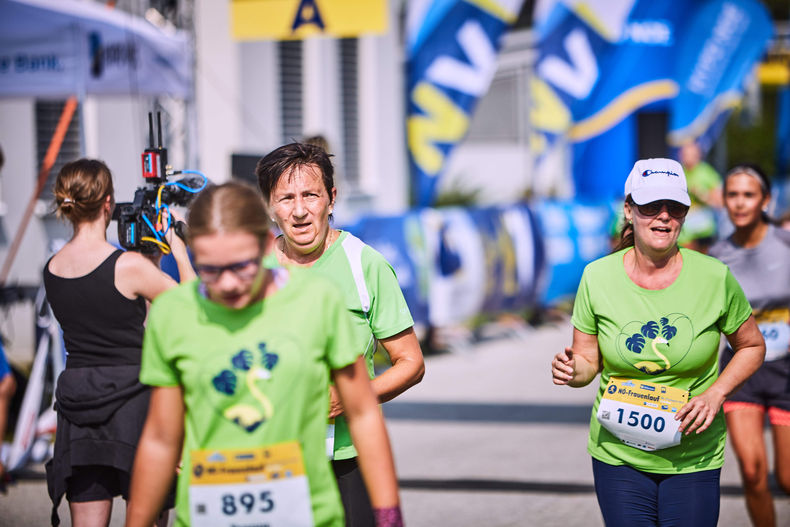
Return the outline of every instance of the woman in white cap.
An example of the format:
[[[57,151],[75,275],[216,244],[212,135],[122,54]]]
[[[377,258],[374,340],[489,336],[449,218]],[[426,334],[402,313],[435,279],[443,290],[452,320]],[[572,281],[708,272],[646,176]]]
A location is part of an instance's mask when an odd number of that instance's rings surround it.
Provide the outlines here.
[[[755,318],[764,336],[766,344],[765,362],[755,374],[727,399],[723,406],[730,442],[738,458],[748,511],[754,525],[773,526],[777,523],[768,477],[769,463],[763,431],[766,413],[771,424],[774,448],[774,475],[780,487],[790,494],[790,356],[790,233],[775,226],[765,211],[771,199],[770,182],[762,169],[755,165],[743,164],[731,169],[726,175],[724,185],[724,202],[735,232],[712,247],[709,254],[724,262],[738,280],[753,307]],[[720,367],[725,369],[733,357],[733,350],[727,346],[721,353]]]
[[[553,383],[578,387],[590,384],[600,371],[600,388],[593,407],[588,448],[592,459],[596,493],[606,526],[632,525],[715,526],[719,517],[720,471],[724,459],[725,423],[721,408],[724,399],[761,366],[766,348],[744,293],[725,265],[714,259],[676,245],[690,202],[683,170],[676,161],[665,159],[638,160],[625,182],[624,226],[619,247],[611,254],[586,266],[576,297],[572,319],[574,327],[572,346],[557,354],[552,361]],[[735,353],[727,368],[719,374],[717,364],[719,334],[724,333]]]

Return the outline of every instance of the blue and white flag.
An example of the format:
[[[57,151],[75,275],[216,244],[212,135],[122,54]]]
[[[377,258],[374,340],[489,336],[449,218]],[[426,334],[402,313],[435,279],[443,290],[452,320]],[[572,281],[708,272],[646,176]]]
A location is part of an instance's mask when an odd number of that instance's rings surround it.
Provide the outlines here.
[[[686,18],[676,49],[676,67],[674,77],[679,86],[679,94],[671,103],[669,140],[673,146],[679,146],[689,140],[701,140],[704,145],[711,145],[716,137],[706,137],[711,131],[720,116],[729,112],[740,100],[743,93],[743,82],[763,53],[773,33],[773,26],[769,14],[758,0],[710,0],[700,3],[699,7]]]
[[[472,112],[479,98],[486,93],[495,72],[497,54],[502,36],[519,13],[523,0],[415,0],[409,3],[407,19],[407,143],[417,205],[423,207],[432,205],[435,200],[437,183],[446,165],[447,158],[454,147],[466,134]]]
[[[561,138],[573,144],[573,176],[577,197],[585,199],[610,199],[622,194],[622,182],[638,156],[636,113],[640,111],[668,112],[667,144],[677,145],[684,141],[717,135],[726,112],[741,96],[744,79],[765,48],[773,31],[765,8],[756,0],[690,0],[683,3],[683,10],[670,0],[558,0],[539,3],[536,19],[538,38],[538,57],[530,92],[533,103],[530,114],[533,132],[530,143],[537,160],[548,154]]]

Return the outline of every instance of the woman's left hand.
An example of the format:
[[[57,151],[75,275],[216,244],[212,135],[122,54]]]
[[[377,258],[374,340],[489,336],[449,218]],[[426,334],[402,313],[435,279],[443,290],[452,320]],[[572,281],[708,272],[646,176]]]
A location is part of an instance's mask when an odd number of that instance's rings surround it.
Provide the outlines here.
[[[687,435],[696,430],[697,435],[705,430],[712,424],[713,420],[718,413],[725,399],[724,395],[717,393],[712,387],[695,397],[694,397],[686,404],[679,411],[675,418],[677,420],[681,420],[679,431]]]
[[[334,385],[330,385],[329,389],[330,395],[329,418],[334,418],[343,413],[344,409],[337,390]]]

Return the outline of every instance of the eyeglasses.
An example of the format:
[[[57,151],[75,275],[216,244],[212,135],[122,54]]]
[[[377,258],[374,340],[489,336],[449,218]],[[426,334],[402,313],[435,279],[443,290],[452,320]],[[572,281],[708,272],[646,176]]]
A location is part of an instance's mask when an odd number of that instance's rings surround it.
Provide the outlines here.
[[[634,204],[641,215],[650,217],[658,215],[666,205],[667,212],[674,218],[681,219],[688,213],[689,207],[681,203],[671,200],[658,200],[641,205],[637,204]]]
[[[261,256],[221,266],[195,264],[194,267],[201,280],[205,283],[213,283],[219,280],[222,275],[225,271],[229,271],[242,281],[250,281],[256,276],[261,266]]]

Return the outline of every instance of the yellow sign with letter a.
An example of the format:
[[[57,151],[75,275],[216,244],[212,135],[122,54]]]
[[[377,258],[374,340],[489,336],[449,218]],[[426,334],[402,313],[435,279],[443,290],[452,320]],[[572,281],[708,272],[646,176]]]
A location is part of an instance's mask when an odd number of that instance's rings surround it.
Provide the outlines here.
[[[237,40],[297,40],[312,36],[355,37],[364,34],[381,34],[387,31],[387,0],[231,0],[232,35]]]

